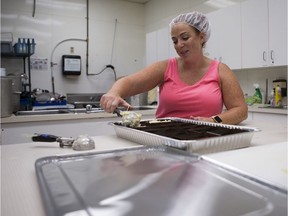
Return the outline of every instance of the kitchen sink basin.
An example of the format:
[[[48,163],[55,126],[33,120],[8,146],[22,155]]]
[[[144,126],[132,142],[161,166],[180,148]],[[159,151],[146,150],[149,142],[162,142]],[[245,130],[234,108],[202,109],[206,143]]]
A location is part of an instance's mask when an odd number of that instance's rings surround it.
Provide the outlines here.
[[[39,110],[23,111],[19,111],[15,113],[16,116],[20,116],[33,115],[41,115],[58,114],[68,114],[69,112],[68,110],[64,109],[57,109],[53,110]]]
[[[85,109],[87,108],[75,108],[71,109],[67,108],[68,109],[64,108],[65,109],[51,109],[35,110],[23,111],[19,111],[14,114],[17,116],[36,115],[43,115],[62,114],[73,114],[90,113],[96,113],[103,112],[105,111],[101,108],[93,108],[90,110]],[[134,108],[133,106],[133,111],[150,110],[152,110],[157,109],[153,106],[135,106]]]
[[[93,109],[88,111],[84,108],[81,108],[77,109],[58,109],[40,110],[23,111],[19,111],[14,114],[17,116],[35,115],[43,115],[60,114],[70,114],[87,113],[93,113],[104,112],[103,109],[99,108],[91,108]]]
[[[134,111],[141,110],[153,110],[157,108],[154,106],[134,106],[133,109]]]

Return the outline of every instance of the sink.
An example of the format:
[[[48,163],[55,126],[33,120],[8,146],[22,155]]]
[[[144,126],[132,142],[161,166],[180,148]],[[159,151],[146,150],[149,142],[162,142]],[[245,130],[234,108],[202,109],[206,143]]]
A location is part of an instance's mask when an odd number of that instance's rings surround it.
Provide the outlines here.
[[[92,110],[90,111],[88,111],[84,108],[78,108],[76,109],[57,109],[39,110],[21,111],[16,112],[15,115],[17,116],[34,115],[43,115],[60,114],[70,114],[87,113],[93,113],[104,112],[103,109],[99,108],[92,108]]]
[[[157,108],[156,106],[134,106],[133,109],[134,111],[141,110],[153,110]]]
[[[90,110],[88,112],[86,108],[75,108],[71,109],[67,108],[69,109],[53,109],[37,110],[23,111],[19,111],[14,114],[17,116],[36,115],[42,115],[61,114],[73,114],[90,113],[96,113],[103,112],[105,111],[101,108],[93,108]],[[154,106],[134,106],[133,109],[133,111],[149,110],[153,110],[157,108]]]
[[[31,115],[39,115],[56,114],[68,114],[69,112],[68,110],[64,109],[57,109],[55,110],[39,110],[23,111],[19,111],[15,113],[16,116]]]

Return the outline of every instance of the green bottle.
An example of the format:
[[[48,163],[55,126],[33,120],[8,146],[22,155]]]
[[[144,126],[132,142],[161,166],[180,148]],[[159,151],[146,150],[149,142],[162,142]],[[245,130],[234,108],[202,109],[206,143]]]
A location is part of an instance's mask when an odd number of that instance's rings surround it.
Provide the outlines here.
[[[255,101],[255,103],[262,103],[262,96],[259,86],[259,84],[254,84],[255,89],[255,93],[254,93],[253,97]]]

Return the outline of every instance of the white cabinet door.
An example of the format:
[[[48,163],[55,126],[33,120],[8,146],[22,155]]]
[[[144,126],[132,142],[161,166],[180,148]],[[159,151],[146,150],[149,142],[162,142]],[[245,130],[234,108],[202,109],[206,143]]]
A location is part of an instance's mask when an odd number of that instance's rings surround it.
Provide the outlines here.
[[[163,60],[168,59],[169,55],[169,38],[168,27],[160,29],[157,32],[157,60]]]
[[[249,0],[241,3],[242,17],[242,68],[253,68],[265,66],[276,66],[287,65],[287,0]]]
[[[148,65],[156,61],[167,59],[170,57],[169,43],[171,40],[169,36],[168,27],[166,27],[146,34],[146,65]]]
[[[241,3],[242,23],[242,68],[252,68],[264,66],[268,66],[268,7],[267,0],[249,0]]]
[[[146,34],[146,65],[150,65],[151,64],[157,60],[157,32],[151,32]]]
[[[209,58],[217,60],[227,64],[230,68],[235,69],[241,69],[241,8],[240,4],[235,4],[235,5],[207,14],[207,16],[211,24],[211,35],[206,45],[205,52],[204,52]]]
[[[287,0],[270,0],[269,3],[269,31],[270,35],[269,40],[269,61],[270,65],[278,66],[283,65],[287,65]]]

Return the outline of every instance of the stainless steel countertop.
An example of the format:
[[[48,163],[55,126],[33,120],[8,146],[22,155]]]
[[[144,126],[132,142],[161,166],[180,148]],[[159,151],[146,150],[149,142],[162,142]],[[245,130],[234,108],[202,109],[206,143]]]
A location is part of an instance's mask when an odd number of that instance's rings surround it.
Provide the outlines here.
[[[36,159],[47,156],[54,155],[73,154],[78,153],[69,148],[59,148],[59,143],[45,143],[33,142],[35,143],[17,144],[13,144],[1,146],[1,185],[6,187],[0,187],[1,193],[1,212],[3,216],[26,215],[31,215],[44,216],[44,211],[41,197],[36,177],[34,165]],[[281,147],[287,144],[287,125],[272,125],[267,122],[244,121],[242,125],[260,128],[261,132],[255,133],[252,139],[251,147],[243,149],[228,151],[211,155],[212,159],[226,164],[242,170],[246,172],[253,172],[253,176],[259,176],[276,184],[280,182],[282,187],[285,184],[287,189],[287,151]],[[138,144],[116,137],[116,135],[98,136],[93,137],[96,144],[96,149],[92,151],[100,152],[108,150],[128,148],[140,146]],[[268,146],[274,149],[274,145],[278,149],[272,158],[283,158],[280,160],[275,160],[272,164]],[[262,146],[267,148],[263,149],[264,155],[259,157],[259,151]],[[251,161],[251,158],[257,158],[257,161]],[[249,151],[249,159],[247,160],[246,156]],[[272,175],[278,171],[280,175]],[[282,142],[281,145],[276,143]]]

